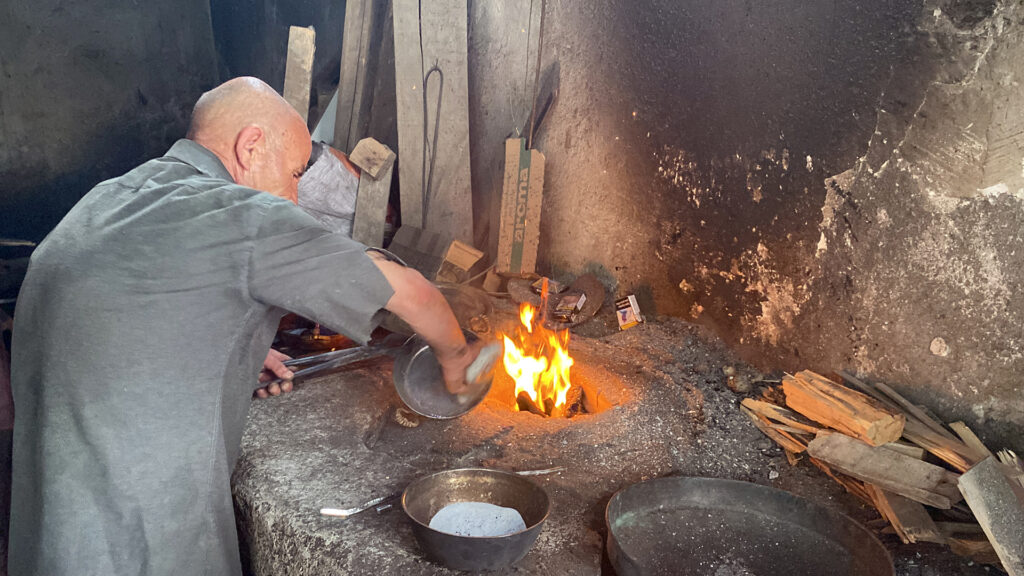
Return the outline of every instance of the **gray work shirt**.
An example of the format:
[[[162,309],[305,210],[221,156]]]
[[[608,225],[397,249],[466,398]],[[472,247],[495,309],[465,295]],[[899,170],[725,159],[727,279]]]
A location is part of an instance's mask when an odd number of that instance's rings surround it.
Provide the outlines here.
[[[9,566],[12,576],[235,575],[241,572],[229,479],[237,454],[251,395],[283,309],[294,311],[361,342],[367,340],[393,290],[359,243],[327,230],[287,200],[235,184],[216,156],[192,141],[180,140],[163,156],[90,190],[35,251],[18,301],[12,349],[12,381],[16,410]]]

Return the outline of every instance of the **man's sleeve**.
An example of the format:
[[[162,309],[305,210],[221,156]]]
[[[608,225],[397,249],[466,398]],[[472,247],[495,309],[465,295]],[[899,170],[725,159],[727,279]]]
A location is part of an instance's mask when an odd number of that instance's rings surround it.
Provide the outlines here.
[[[393,289],[367,254],[365,246],[345,236],[329,232],[303,211],[290,203],[274,202],[269,205],[255,238],[249,270],[249,290],[254,299],[268,305],[280,307],[315,321],[360,342],[367,342],[378,321],[378,315],[393,295]]]

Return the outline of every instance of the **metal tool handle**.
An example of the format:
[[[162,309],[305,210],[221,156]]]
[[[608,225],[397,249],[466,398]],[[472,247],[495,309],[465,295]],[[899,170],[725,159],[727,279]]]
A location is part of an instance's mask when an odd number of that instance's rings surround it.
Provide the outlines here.
[[[293,380],[307,377],[322,372],[364,360],[390,354],[399,349],[407,339],[400,336],[386,338],[378,343],[365,345],[361,347],[329,352],[285,361],[285,366],[293,366],[319,362],[319,364],[298,370],[293,373]],[[267,384],[282,383],[283,379],[277,379]]]

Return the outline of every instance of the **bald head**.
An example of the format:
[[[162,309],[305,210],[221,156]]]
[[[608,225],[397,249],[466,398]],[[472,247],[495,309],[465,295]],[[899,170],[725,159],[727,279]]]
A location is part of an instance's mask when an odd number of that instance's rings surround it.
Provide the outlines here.
[[[194,107],[188,137],[217,155],[237,183],[296,201],[298,178],[304,169],[311,150],[310,136],[302,118],[273,88],[256,78],[240,77],[228,81],[202,95]]]

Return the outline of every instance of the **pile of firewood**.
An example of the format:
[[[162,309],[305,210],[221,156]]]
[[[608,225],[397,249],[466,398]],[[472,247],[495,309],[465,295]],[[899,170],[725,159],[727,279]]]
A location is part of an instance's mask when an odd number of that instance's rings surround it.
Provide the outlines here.
[[[758,428],[785,450],[788,460],[795,465],[805,453],[809,461],[845,487],[847,491],[876,508],[904,543],[931,542],[949,545],[954,552],[984,563],[999,564],[1012,576],[1024,576],[1024,469],[1011,451],[1003,450],[996,457],[962,421],[946,426],[925,408],[914,404],[883,383],[870,384],[841,371],[837,376],[846,386],[807,370],[784,378],[780,387],[765,390],[761,400],[743,399],[741,409]]]

